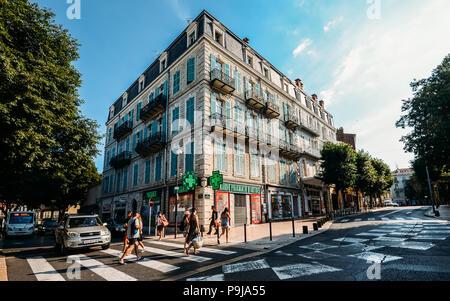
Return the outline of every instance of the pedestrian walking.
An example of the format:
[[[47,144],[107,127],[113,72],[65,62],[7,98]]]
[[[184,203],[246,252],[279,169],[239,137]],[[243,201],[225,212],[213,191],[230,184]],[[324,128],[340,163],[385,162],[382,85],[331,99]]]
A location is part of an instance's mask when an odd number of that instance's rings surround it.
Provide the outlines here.
[[[136,212],[132,212],[132,216],[128,222],[127,227],[128,246],[127,247],[121,258],[119,259],[119,263],[123,265],[127,263],[124,262],[124,258],[129,255],[129,254],[132,250],[134,248],[137,258],[138,261],[142,259],[142,258],[139,253],[138,248],[137,238],[139,237],[139,229],[142,228],[142,224],[139,221],[139,219]]]
[[[193,208],[189,218],[188,228],[187,229],[187,233],[185,241],[185,245],[189,246],[185,249],[185,253],[188,257],[189,255],[189,251],[192,246],[194,247],[194,254],[198,254],[199,252],[196,247],[194,243],[194,240],[198,238],[200,234],[200,229],[198,221],[197,210],[198,209]]]
[[[123,244],[122,253],[125,253],[127,247],[129,242],[128,243],[128,239],[127,232],[129,231],[125,231],[124,235]],[[129,211],[127,214],[127,220],[125,224],[123,226],[124,229],[128,229],[127,228],[128,221],[132,218],[132,211]]]
[[[183,234],[184,239],[185,237],[184,244],[184,249],[185,251],[187,246],[186,239],[187,231],[188,227],[190,214],[189,211],[186,211],[183,216],[182,222],[181,222],[180,226],[180,230]]]
[[[217,225],[216,224],[218,217],[218,213],[215,209],[215,206],[211,206],[212,214],[212,215],[210,219],[209,232],[208,231],[207,235],[210,235],[212,231],[212,227],[214,227],[215,231],[215,234],[213,235],[217,235],[218,229]]]
[[[137,213],[137,216],[139,220],[141,227],[139,230],[139,236],[137,240],[138,244],[144,250],[142,251],[146,251],[145,245],[143,243],[143,221],[140,213]]]
[[[161,240],[163,235],[164,229],[168,224],[168,222],[164,215],[160,212],[158,212],[157,219],[157,234],[159,237],[158,241],[159,240]]]
[[[221,222],[222,232],[219,238],[225,233],[226,235],[226,243],[230,242],[229,241],[229,231],[231,223],[231,219],[228,208],[225,208],[221,215]]]

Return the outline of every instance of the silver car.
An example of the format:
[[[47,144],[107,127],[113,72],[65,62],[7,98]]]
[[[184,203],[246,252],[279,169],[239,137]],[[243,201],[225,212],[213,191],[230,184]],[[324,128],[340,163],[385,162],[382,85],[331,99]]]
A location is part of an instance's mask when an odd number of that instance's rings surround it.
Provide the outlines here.
[[[56,229],[55,232],[55,248],[58,253],[62,255],[68,250],[101,246],[103,250],[110,248],[111,237],[111,233],[106,227],[106,223],[102,223],[98,215],[67,215]]]

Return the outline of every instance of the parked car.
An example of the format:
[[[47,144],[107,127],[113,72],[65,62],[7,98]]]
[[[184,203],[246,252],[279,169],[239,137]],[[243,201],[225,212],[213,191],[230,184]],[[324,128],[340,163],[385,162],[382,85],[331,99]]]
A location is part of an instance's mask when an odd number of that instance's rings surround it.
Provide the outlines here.
[[[32,211],[12,211],[7,214],[7,218],[4,224],[4,230],[5,238],[16,236],[34,236],[36,229],[36,214]]]
[[[44,235],[47,233],[53,233],[58,226],[58,222],[51,220],[45,220],[40,224],[38,226],[38,234],[40,235]]]
[[[109,219],[106,226],[110,231],[112,236],[115,237],[123,237],[123,236],[126,231],[126,230],[123,226],[125,223],[126,225],[126,220],[116,221],[118,220],[113,219]]]
[[[390,207],[394,206],[394,203],[390,200],[386,200],[385,199],[384,204],[386,207]]]
[[[393,202],[392,205],[394,207],[399,207],[399,204],[395,202]]]
[[[110,247],[111,238],[111,234],[106,225],[108,224],[102,222],[98,216],[99,215],[66,215],[59,226],[55,229],[55,249],[59,254],[64,255],[67,250],[87,248],[100,246],[104,251]]]

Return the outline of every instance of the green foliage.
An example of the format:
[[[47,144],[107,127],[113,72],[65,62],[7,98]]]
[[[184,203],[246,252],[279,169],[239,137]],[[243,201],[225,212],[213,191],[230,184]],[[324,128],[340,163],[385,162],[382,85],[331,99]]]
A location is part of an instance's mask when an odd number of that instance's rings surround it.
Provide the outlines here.
[[[78,59],[78,44],[61,26],[54,24],[53,13],[25,0],[0,0],[0,166],[0,195],[5,201],[35,206],[42,203],[49,204],[55,201],[57,207],[64,208],[80,201],[86,196],[88,187],[100,178],[92,158],[98,153],[97,146],[100,138],[97,132],[97,123],[82,116],[79,107],[82,103],[77,91],[81,84],[81,76],[72,63]]]
[[[396,124],[397,127],[405,128],[407,127],[412,128],[412,131],[401,139],[405,144],[404,149],[409,152],[413,152],[415,156],[428,165],[433,167],[441,172],[448,172],[450,165],[450,100],[450,53],[437,68],[433,71],[431,76],[426,79],[416,80],[411,83],[411,87],[413,92],[413,98],[403,101],[402,112],[405,113]]]
[[[357,169],[357,175],[355,183],[355,188],[364,194],[369,195],[371,191],[371,189],[375,184],[377,180],[377,172],[372,163],[372,159],[369,154],[362,150],[357,153],[356,163]]]
[[[335,144],[330,142],[326,142],[321,152],[322,160],[321,165],[322,171],[321,176],[326,184],[330,185],[334,184],[337,190],[343,190],[354,187],[357,176],[356,175],[357,171],[356,160],[357,154],[350,145],[343,143]]]
[[[389,166],[380,159],[372,159],[372,164],[376,172],[376,180],[373,184],[369,189],[369,195],[381,197],[382,194],[393,186],[395,180],[391,173]]]

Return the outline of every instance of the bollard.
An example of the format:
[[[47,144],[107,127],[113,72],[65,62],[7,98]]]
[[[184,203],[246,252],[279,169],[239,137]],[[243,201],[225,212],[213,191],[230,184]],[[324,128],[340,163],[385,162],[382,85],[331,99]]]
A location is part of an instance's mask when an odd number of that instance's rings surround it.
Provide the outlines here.
[[[220,239],[219,232],[219,227],[217,227],[217,232],[216,230],[217,236],[217,243],[220,244],[220,240],[219,237]]]
[[[244,224],[244,238],[245,244],[247,242],[247,238],[246,227],[248,225]]]
[[[269,223],[269,227],[270,229],[269,228],[270,232],[270,241],[272,241],[272,221],[270,218]]]
[[[319,229],[320,228],[322,227],[322,221],[320,220],[318,220],[317,224]]]
[[[293,237],[295,237],[295,224],[293,216],[292,218],[292,225]]]
[[[308,234],[308,226],[303,226],[303,234]]]
[[[313,227],[314,231],[318,231],[318,224],[317,223],[313,223]]]

